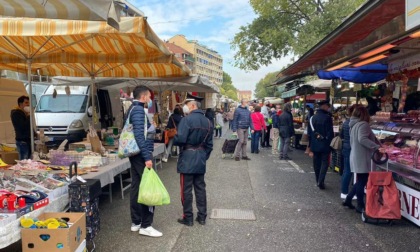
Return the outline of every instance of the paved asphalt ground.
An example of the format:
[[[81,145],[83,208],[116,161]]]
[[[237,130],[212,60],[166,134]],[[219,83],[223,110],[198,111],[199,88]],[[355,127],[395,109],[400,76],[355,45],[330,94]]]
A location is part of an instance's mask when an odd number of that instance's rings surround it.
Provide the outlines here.
[[[208,205],[208,215],[210,216],[212,209],[233,209],[252,210],[256,217],[256,221],[212,219],[208,218],[205,227],[195,223],[192,228],[176,223],[182,212],[179,189],[179,176],[176,171],[176,159],[171,158],[158,173],[171,196],[171,204],[167,206],[157,207],[153,226],[164,234],[162,238],[149,238],[130,231],[129,192],[125,194],[125,199],[121,199],[121,193],[116,185],[114,192],[114,200],[112,205],[106,196],[102,196],[100,205],[101,221],[101,229],[99,235],[95,238],[96,250],[101,252],[116,251],[201,251],[364,251],[420,251],[420,229],[406,220],[396,221],[394,226],[366,224],[361,221],[360,214],[341,206],[339,185],[341,177],[336,173],[328,173],[326,181],[326,190],[321,191],[315,185],[315,177],[312,171],[311,159],[300,150],[294,150],[290,155],[293,162],[281,161],[267,149],[262,149],[259,154],[249,154],[251,161],[235,161],[229,158],[221,159],[221,148],[224,141],[224,137],[214,140],[214,150],[208,163],[206,176]],[[5,251],[20,251],[10,249]]]

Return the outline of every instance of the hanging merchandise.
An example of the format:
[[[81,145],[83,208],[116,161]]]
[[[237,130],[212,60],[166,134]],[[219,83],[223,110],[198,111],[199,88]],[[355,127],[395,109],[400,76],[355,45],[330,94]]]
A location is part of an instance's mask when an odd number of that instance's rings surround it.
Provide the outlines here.
[[[398,112],[401,113],[405,110],[404,109],[407,97],[408,80],[407,76],[403,75],[401,80],[402,80],[403,83],[401,87],[401,100],[400,104],[398,108]]]

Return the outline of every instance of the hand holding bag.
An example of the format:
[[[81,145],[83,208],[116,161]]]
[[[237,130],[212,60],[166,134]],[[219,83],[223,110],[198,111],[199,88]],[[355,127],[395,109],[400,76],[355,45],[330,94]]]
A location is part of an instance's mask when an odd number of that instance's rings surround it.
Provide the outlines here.
[[[130,117],[131,113],[134,108],[134,106],[130,111],[121,133],[119,140],[118,153],[119,158],[130,157],[139,154],[141,151],[136,141],[133,130],[133,126],[130,122]],[[147,130],[147,118],[145,115],[144,128],[144,132],[145,138],[146,140]]]

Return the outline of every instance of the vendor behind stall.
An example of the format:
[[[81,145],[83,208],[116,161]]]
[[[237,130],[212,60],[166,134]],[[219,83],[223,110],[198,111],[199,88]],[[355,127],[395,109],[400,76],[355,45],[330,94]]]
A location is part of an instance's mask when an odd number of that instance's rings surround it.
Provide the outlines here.
[[[18,106],[11,110],[11,120],[15,130],[15,134],[16,144],[19,155],[19,160],[28,159],[30,156],[31,150],[30,145],[31,147],[30,124],[30,105],[28,96],[22,96],[17,99]]]

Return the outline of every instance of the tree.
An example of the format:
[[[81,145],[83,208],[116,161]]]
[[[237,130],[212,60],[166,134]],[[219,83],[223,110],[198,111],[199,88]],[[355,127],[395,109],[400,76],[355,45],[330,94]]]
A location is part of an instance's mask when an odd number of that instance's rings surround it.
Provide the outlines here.
[[[231,77],[228,73],[224,72],[223,73],[223,80],[222,84],[220,88],[220,93],[230,98],[230,99],[237,100],[237,90],[235,86],[233,85]]]
[[[279,72],[272,72],[270,73],[269,73],[256,84],[256,89],[255,87],[254,95],[257,99],[261,99],[265,97],[276,96],[277,96],[276,87],[277,86],[269,86],[273,84],[277,77],[276,77]]]
[[[231,45],[232,49],[236,50],[234,58],[234,65],[245,70],[257,70],[263,65],[267,66],[275,59],[279,59],[290,53],[300,57],[340,24],[344,19],[366,0],[254,0],[250,0],[251,5],[258,16],[252,23],[240,27],[240,31],[235,35]]]

